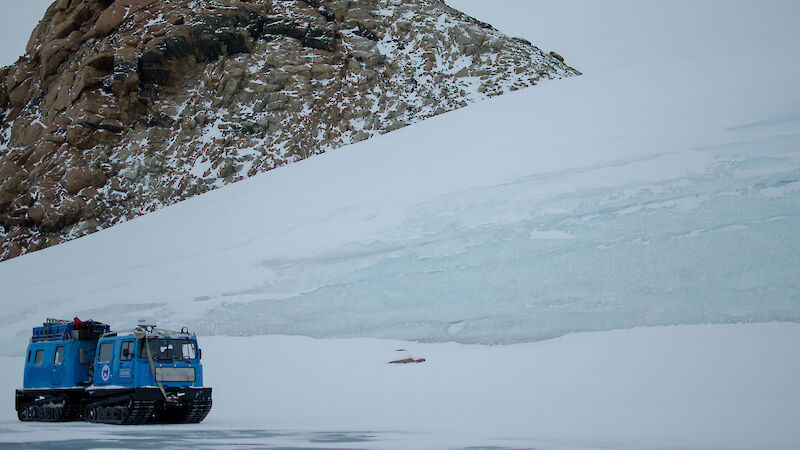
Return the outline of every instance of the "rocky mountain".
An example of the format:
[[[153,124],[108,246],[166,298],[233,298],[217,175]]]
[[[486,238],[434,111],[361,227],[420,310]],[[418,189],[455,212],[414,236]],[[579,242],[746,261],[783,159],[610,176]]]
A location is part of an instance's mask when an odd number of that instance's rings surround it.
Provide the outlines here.
[[[540,81],[579,74],[554,53],[546,54],[525,40],[507,37],[491,26],[450,8],[441,0],[57,0],[32,34],[24,56],[0,73],[0,259],[6,259],[72,239],[252,175],[413,123],[485,98],[534,85]]]

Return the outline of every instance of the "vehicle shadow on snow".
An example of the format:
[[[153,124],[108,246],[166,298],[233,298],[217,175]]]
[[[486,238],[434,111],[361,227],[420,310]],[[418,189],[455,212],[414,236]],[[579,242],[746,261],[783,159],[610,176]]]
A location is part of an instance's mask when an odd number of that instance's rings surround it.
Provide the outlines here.
[[[129,429],[116,430],[106,436],[99,436],[91,438],[71,438],[34,442],[0,443],[0,449],[84,449],[117,448],[158,449],[187,448],[220,448],[235,447],[239,448],[300,449],[308,448],[325,449],[324,444],[336,445],[335,449],[339,450],[348,449],[339,445],[371,442],[378,438],[377,434],[365,432],[308,432],[296,433],[261,430],[166,430],[148,427],[146,430],[138,426],[135,430]],[[72,429],[64,433],[69,436],[75,436],[77,430]],[[296,441],[297,445],[285,445],[288,441]],[[269,441],[279,441],[282,445],[277,445]]]

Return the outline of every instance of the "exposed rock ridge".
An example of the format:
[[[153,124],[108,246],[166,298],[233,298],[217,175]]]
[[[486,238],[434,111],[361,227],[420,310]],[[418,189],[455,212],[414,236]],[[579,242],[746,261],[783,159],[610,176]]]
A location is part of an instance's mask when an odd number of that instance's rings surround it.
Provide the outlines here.
[[[556,56],[544,53],[525,40],[508,38],[494,28],[448,7],[442,0],[265,0],[259,1],[115,0],[57,0],[31,35],[26,54],[14,65],[0,69],[0,261],[68,240],[271,168],[396,129],[481,99],[530,86],[542,80],[579,74]]]

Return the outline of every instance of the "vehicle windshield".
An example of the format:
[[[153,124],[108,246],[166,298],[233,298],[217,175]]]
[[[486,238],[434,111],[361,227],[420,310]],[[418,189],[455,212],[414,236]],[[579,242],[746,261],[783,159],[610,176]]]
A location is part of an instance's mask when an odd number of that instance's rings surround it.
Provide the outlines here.
[[[148,339],[150,351],[153,359],[163,360],[168,359],[196,359],[196,342],[186,339]],[[143,338],[140,342],[138,356],[141,358],[147,358],[147,352],[144,345],[145,341]]]

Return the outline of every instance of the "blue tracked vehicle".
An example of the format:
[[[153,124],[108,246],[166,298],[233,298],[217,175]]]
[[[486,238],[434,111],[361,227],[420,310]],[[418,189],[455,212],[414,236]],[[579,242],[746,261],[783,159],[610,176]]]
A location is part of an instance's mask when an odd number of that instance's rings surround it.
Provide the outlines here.
[[[40,327],[34,327],[25,364],[23,388],[16,391],[16,408],[19,420],[53,422],[79,420],[102,423],[120,424],[167,423],[199,423],[208,415],[212,404],[210,387],[203,387],[201,353],[195,337],[185,328],[178,332],[157,329],[148,324],[129,331],[112,332],[107,324],[92,321],[82,322],[76,318],[72,321],[49,319]]]

